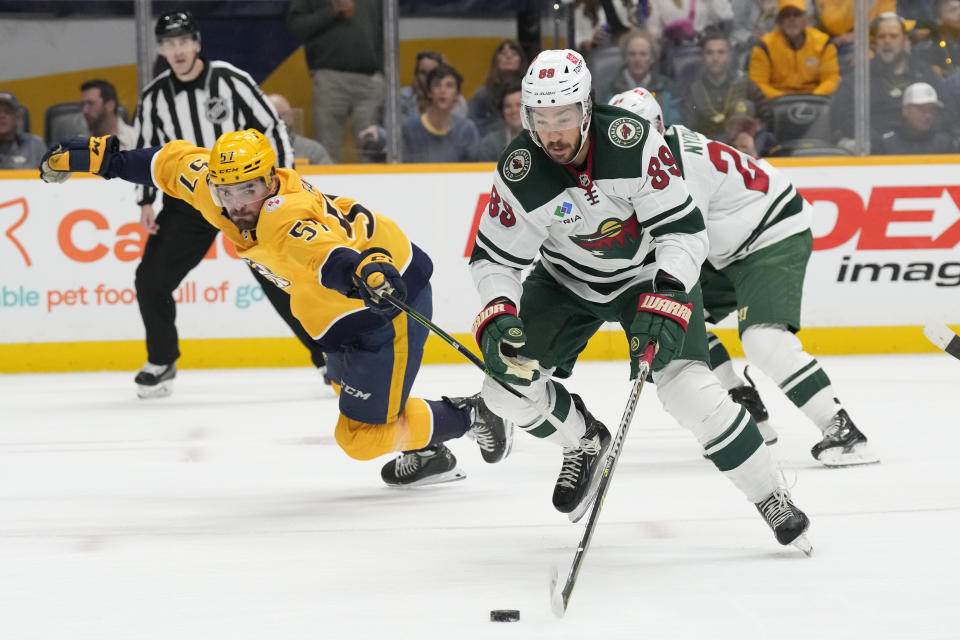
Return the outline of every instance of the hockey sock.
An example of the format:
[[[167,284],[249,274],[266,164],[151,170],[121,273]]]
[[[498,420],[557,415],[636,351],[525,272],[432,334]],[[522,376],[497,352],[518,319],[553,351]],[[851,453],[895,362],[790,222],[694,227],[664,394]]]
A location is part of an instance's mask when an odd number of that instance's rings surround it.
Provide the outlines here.
[[[482,396],[489,409],[502,418],[512,422],[535,437],[547,440],[566,447],[579,447],[579,441],[586,429],[584,419],[574,407],[570,394],[563,385],[553,380],[541,378],[528,386],[517,388],[526,396],[529,401],[516,397],[488,378],[484,383]],[[544,412],[549,412],[551,418],[545,419]]]
[[[460,437],[468,431],[471,424],[470,420],[469,409],[458,409],[448,402],[432,400],[424,400],[432,415],[433,430],[429,441],[431,445]]]
[[[835,399],[830,379],[817,360],[803,349],[800,340],[782,325],[756,325],[748,328],[741,337],[746,357],[778,384],[780,388],[790,401],[808,416],[821,431],[827,429],[834,414],[842,407]]]
[[[729,390],[743,385],[746,383],[735,371],[729,354],[725,347],[719,339],[714,333],[707,331],[710,363],[710,367],[719,380],[724,389]]]

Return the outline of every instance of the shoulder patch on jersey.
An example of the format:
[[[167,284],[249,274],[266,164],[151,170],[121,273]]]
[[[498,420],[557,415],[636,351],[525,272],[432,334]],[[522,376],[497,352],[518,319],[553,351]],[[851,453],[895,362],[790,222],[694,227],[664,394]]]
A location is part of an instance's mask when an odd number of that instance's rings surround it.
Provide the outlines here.
[[[529,173],[532,163],[532,157],[529,151],[524,148],[518,148],[511,152],[503,163],[502,173],[504,178],[512,182],[517,182],[523,179]]]
[[[615,145],[622,148],[629,148],[637,145],[642,139],[642,125],[635,119],[628,117],[621,117],[612,121],[608,128],[608,136],[611,142]]]
[[[284,196],[276,196],[275,197],[269,198],[264,205],[264,210],[267,212],[271,212],[276,210],[281,207],[284,201]]]

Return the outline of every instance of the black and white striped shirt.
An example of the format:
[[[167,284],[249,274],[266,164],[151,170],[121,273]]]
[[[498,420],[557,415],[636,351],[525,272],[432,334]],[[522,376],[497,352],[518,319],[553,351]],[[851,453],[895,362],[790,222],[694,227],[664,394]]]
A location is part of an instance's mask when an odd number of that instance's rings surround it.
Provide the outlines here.
[[[293,151],[285,126],[279,118],[273,106],[249,74],[224,61],[203,59],[205,70],[195,79],[186,83],[181,82],[169,69],[158,75],[141,93],[134,124],[137,134],[136,148],[159,146],[173,140],[182,139],[192,142],[201,147],[210,148],[222,133],[253,128],[261,131],[270,141],[277,155],[278,167],[293,167]],[[156,188],[138,186],[138,204],[153,203],[155,196]]]

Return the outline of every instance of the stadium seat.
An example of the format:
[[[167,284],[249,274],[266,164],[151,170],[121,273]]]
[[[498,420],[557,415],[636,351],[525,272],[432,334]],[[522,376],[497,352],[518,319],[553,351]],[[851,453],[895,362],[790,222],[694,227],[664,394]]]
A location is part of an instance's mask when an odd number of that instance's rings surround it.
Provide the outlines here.
[[[822,146],[830,146],[830,97],[804,94],[782,96],[768,101],[767,106],[770,129],[776,139],[782,142],[801,139],[822,141]]]
[[[51,105],[46,111],[44,117],[45,129],[44,136],[47,144],[51,146],[66,137],[74,135],[88,135],[88,130],[82,114],[82,106],[80,102],[65,102]]]

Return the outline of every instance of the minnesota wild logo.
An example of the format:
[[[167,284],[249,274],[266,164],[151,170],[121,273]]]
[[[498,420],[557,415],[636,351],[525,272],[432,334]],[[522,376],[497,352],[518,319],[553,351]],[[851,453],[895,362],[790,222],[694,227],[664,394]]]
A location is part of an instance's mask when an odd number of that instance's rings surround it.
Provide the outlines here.
[[[640,244],[641,229],[635,216],[631,216],[624,220],[609,218],[601,222],[598,228],[594,233],[586,235],[575,235],[569,236],[572,241],[580,247],[598,257],[605,259],[631,259],[637,254]]]
[[[642,128],[639,122],[633,118],[625,117],[621,117],[613,121],[608,128],[608,135],[612,143],[622,148],[629,148],[634,146],[640,142],[642,138]]]
[[[514,182],[521,180],[526,176],[530,169],[532,160],[530,152],[526,149],[521,148],[513,151],[504,161],[502,173],[505,179]]]

